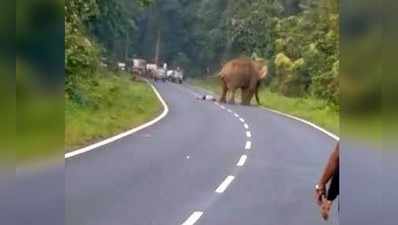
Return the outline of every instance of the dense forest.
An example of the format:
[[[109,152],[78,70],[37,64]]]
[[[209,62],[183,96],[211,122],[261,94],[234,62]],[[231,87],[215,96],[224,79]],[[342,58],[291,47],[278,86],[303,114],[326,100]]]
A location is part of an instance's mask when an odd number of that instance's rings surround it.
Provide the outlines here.
[[[338,105],[339,88],[338,81],[339,55],[339,6],[337,0],[172,0],[66,0],[65,38],[66,92],[70,97],[78,95],[78,84],[81,80],[90,79],[94,76],[102,60],[112,63],[136,57],[154,61],[156,44],[159,43],[159,57],[161,62],[167,62],[170,66],[182,66],[189,77],[201,78],[216,73],[224,62],[234,57],[243,56],[254,56],[266,58],[270,68],[270,75],[267,83],[273,91],[289,96],[301,97],[311,95],[326,100],[333,105]]]

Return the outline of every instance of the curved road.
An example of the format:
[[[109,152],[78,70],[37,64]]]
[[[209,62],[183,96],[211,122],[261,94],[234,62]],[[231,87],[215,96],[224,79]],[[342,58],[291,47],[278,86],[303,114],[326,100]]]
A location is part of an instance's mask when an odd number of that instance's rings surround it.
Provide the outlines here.
[[[200,101],[195,98],[196,92],[187,87],[169,83],[157,83],[157,88],[169,106],[169,114],[162,120],[154,125],[129,136],[81,155],[66,160],[66,223],[72,225],[124,225],[128,224],[145,225],[177,225],[181,224],[216,225],[246,224],[251,225],[317,225],[321,223],[317,208],[312,200],[313,185],[317,180],[335,141],[317,130],[299,122],[277,115],[255,107],[245,107],[237,105],[228,105],[222,106],[210,101]],[[338,221],[335,215],[333,220]]]

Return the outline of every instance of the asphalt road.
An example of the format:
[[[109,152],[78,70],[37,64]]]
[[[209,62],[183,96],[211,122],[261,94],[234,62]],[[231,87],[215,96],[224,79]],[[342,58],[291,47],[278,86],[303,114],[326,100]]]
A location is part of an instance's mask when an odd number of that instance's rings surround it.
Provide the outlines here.
[[[315,129],[304,124],[255,107],[245,107],[237,105],[224,105],[225,109],[213,102],[196,100],[192,88],[168,83],[160,83],[156,86],[170,107],[170,113],[157,124],[95,150],[64,160],[61,155],[59,161],[34,169],[30,167],[0,168],[0,224],[37,225],[192,225],[311,225],[334,224],[349,225],[395,225],[398,206],[398,175],[398,155],[394,147],[386,142],[379,146],[361,145],[359,141],[343,139],[341,153],[340,187],[341,191],[339,217],[335,204],[331,222],[324,222],[320,219],[317,208],[312,200],[313,185],[317,180],[335,141]]]
[[[168,83],[157,83],[157,88],[169,106],[169,115],[154,125],[129,136],[91,151],[66,160],[65,180],[66,190],[66,225],[187,225],[191,224],[206,225],[315,225],[323,224],[313,200],[313,189],[335,141],[317,130],[299,122],[266,111],[256,107],[247,107],[236,105],[218,105],[213,102],[196,100],[194,90],[184,86]],[[332,223],[337,224],[337,214],[335,208]]]
[[[398,224],[396,217],[398,213],[398,178],[397,174],[398,168],[398,153],[396,147],[389,142],[386,138],[377,144],[358,144],[358,141],[350,140],[343,140],[342,145],[345,149],[341,153],[340,165],[342,169],[340,173],[340,189],[341,195],[340,220],[340,224],[345,225],[394,225]]]

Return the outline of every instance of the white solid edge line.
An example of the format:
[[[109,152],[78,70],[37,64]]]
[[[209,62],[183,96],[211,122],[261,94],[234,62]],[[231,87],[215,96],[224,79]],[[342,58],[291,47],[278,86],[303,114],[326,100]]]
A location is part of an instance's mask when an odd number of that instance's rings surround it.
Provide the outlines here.
[[[192,225],[196,223],[203,214],[203,212],[201,211],[196,211],[194,212],[190,215],[190,217],[181,225]]]
[[[247,141],[245,147],[246,151],[247,150],[251,149],[252,144],[251,141]]]
[[[152,120],[135,128],[114,136],[104,140],[88,146],[67,153],[63,156],[67,159],[93,150],[99,147],[110,143],[137,132],[152,125],[156,123],[166,116],[168,114],[169,110],[167,104],[161,96],[160,94],[154,86],[153,84],[146,80],[151,87],[162,104],[163,106],[163,111],[159,116]]]
[[[247,123],[244,124],[245,129],[249,129],[249,127]]]
[[[328,131],[321,127],[320,127],[313,123],[295,116],[290,115],[276,110],[271,109],[264,107],[262,107],[263,109],[274,113],[291,119],[299,121],[312,127],[317,129],[330,137],[338,141],[340,138],[336,135]]]
[[[231,183],[234,179],[236,177],[232,176],[227,176],[226,178],[220,185],[216,190],[215,192],[219,193],[223,193]]]
[[[247,137],[251,137],[252,136],[250,131],[247,131],[246,134]]]
[[[237,164],[238,167],[242,167],[245,163],[247,158],[247,155],[242,155],[239,160]]]

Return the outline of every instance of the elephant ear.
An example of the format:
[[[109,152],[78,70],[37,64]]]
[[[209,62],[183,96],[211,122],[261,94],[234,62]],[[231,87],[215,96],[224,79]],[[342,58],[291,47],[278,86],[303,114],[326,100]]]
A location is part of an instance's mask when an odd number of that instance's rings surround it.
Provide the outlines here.
[[[260,79],[265,79],[268,73],[268,68],[265,64],[260,71],[259,76]]]
[[[268,73],[268,69],[267,65],[268,63],[265,59],[261,58],[258,58],[254,61],[258,72],[259,79],[265,79]]]

